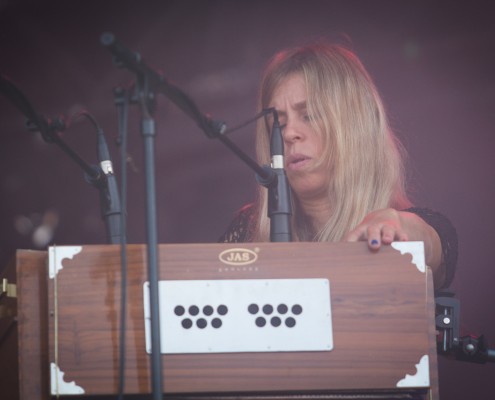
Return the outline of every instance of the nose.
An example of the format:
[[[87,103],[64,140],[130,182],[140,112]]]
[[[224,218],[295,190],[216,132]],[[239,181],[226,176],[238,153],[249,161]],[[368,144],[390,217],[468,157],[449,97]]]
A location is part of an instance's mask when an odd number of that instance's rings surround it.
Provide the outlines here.
[[[304,136],[302,131],[299,126],[296,123],[288,121],[287,122],[283,127],[282,132],[283,138],[285,142],[289,143],[302,140]]]

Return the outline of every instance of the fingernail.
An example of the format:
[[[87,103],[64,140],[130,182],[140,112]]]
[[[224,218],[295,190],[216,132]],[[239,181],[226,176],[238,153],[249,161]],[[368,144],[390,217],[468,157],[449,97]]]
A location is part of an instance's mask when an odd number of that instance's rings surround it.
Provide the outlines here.
[[[377,246],[379,243],[379,241],[375,239],[371,240],[371,245],[373,246]]]

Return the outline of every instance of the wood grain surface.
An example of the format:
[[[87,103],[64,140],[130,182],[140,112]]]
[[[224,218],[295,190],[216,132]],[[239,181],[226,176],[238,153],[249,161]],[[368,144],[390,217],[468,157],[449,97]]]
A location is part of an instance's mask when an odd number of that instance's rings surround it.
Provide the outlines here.
[[[419,272],[408,254],[403,255],[389,246],[372,254],[364,243],[255,243],[242,245],[258,255],[257,261],[250,265],[230,266],[220,262],[219,255],[223,250],[240,246],[224,244],[159,245],[159,274],[161,280],[273,279],[328,278],[330,282],[334,346],[330,352],[248,353],[224,354],[179,354],[162,356],[165,393],[190,393],[221,392],[230,393],[353,390],[372,390],[395,389],[397,382],[407,374],[415,375],[415,366],[423,355],[432,353],[431,303],[429,301],[428,274]],[[82,251],[72,259],[65,259],[56,280],[48,280],[49,360],[54,363],[57,349],[57,362],[67,382],[73,381],[88,394],[110,394],[118,392],[118,359],[121,280],[119,246],[84,246]],[[147,279],[145,245],[130,245],[128,249],[128,282],[126,380],[126,393],[150,393],[150,360],[145,347],[142,286]],[[57,341],[55,341],[55,314],[58,319]],[[58,307],[55,311],[55,283]]]

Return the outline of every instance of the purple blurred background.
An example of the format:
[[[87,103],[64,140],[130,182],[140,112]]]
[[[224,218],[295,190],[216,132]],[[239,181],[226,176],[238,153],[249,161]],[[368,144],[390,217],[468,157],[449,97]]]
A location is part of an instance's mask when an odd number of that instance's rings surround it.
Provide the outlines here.
[[[199,109],[233,126],[255,115],[258,78],[269,57],[278,50],[322,37],[351,46],[367,67],[384,97],[394,128],[409,152],[409,189],[416,204],[442,211],[456,225],[460,239],[458,271],[452,288],[461,300],[462,333],[484,334],[495,348],[495,305],[493,248],[495,213],[495,30],[491,2],[455,2],[339,1],[182,1],[132,1],[0,1],[0,73],[12,79],[28,98],[39,113],[51,117],[70,114],[84,107],[92,113],[106,132],[117,172],[121,169],[116,145],[117,123],[112,88],[129,83],[134,76],[113,66],[111,54],[99,44],[100,34],[109,31],[197,101]],[[82,171],[57,146],[44,142],[40,135],[26,131],[22,114],[0,94],[0,259],[2,267],[17,249],[44,249],[51,244],[96,244],[105,242],[105,228],[101,220],[97,191],[85,182]],[[194,123],[165,98],[160,96],[155,117],[157,122],[156,154],[159,237],[160,243],[215,242],[227,226],[234,212],[242,205],[252,200],[256,185],[252,172],[218,141],[208,139]],[[495,366],[466,363],[440,358],[440,390],[443,399],[489,399],[490,378],[495,377]],[[130,157],[128,212],[128,241],[145,242],[143,161],[138,108],[130,107]],[[64,140],[89,163],[96,163],[96,138],[92,125],[82,118],[63,134]],[[230,138],[252,155],[252,128],[248,127]]]

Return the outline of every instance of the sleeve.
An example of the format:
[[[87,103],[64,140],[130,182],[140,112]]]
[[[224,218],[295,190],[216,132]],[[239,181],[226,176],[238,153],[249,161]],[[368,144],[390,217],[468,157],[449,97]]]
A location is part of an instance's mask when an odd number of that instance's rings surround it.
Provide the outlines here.
[[[455,228],[447,217],[439,213],[426,208],[414,207],[404,210],[405,211],[411,212],[422,218],[425,222],[436,230],[440,238],[442,249],[442,261],[446,268],[446,278],[442,288],[447,288],[453,281],[457,265],[458,253],[458,236]]]
[[[251,241],[251,223],[254,216],[254,204],[248,204],[239,210],[223,235],[219,238],[218,242],[222,243],[238,243],[247,242]]]

